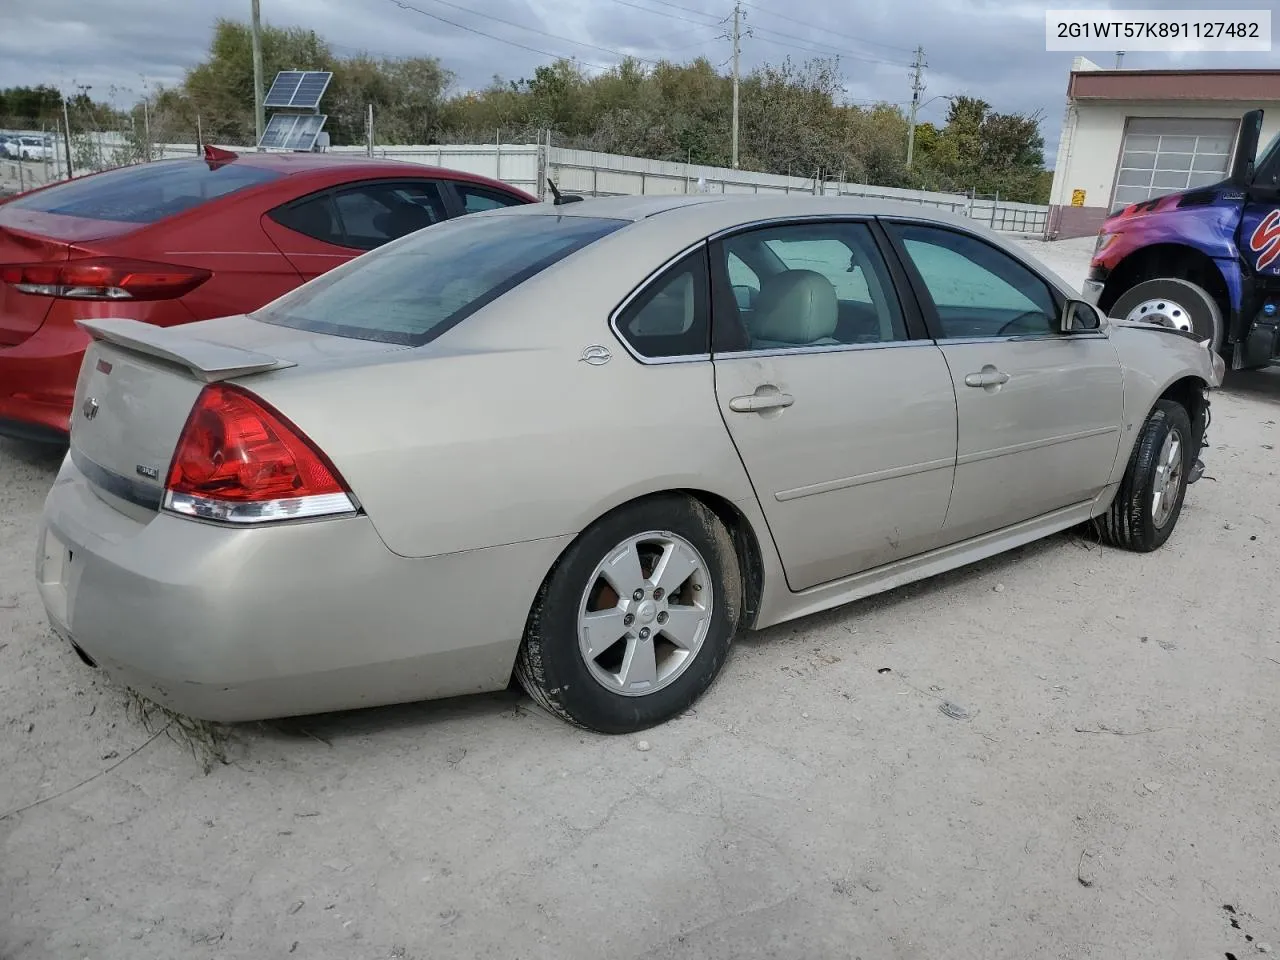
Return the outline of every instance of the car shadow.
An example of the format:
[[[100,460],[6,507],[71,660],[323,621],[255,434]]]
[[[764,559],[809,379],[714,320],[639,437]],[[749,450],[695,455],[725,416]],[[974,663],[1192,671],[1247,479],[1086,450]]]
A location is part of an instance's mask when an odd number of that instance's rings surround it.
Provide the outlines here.
[[[1280,366],[1254,370],[1228,371],[1220,389],[1231,395],[1280,403]]]
[[[0,438],[0,458],[9,461],[42,470],[47,470],[51,475],[56,473],[67,451],[67,447],[63,445],[5,438]]]
[[[527,722],[531,719],[545,723],[550,730],[561,729],[567,734],[579,738],[590,733],[565,723],[541,709],[514,682],[505,690],[491,693],[358,709],[240,724],[229,725],[233,732],[244,737],[283,744],[310,740],[329,745],[358,738],[410,731],[427,731],[435,727],[504,717],[514,722]]]
[[[745,632],[735,640],[735,644],[753,647],[782,642],[799,632],[843,625],[873,611],[878,612],[890,611],[902,605],[921,602],[923,598],[954,587],[975,586],[977,581],[998,578],[1000,574],[1030,559],[1062,549],[1067,544],[1084,551],[1105,549],[1087,527],[1076,527],[953,570],[917,581],[824,611],[756,631]]]

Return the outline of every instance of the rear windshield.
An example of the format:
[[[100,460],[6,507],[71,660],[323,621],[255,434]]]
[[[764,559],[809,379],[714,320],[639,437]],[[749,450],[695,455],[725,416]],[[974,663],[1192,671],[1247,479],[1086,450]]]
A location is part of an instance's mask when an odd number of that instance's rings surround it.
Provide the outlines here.
[[[212,166],[201,160],[160,161],[120,168],[58,185],[11,202],[11,208],[89,219],[148,224],[178,214],[205,202],[279,178],[278,172],[232,162]]]
[[[461,217],[426,228],[362,256],[288,293],[253,315],[258,320],[313,332],[413,346],[424,344],[516,286],[565,257],[627,224],[623,220],[545,215]]]

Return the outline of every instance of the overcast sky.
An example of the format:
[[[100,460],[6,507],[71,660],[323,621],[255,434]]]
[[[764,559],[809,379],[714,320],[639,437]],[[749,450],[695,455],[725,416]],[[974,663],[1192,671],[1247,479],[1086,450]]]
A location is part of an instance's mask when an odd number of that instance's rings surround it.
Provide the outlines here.
[[[1270,9],[1280,25],[1280,0],[1116,0],[1088,3],[1060,0],[742,0],[751,34],[743,39],[743,71],[763,61],[840,54],[850,101],[909,101],[912,49],[921,44],[928,63],[925,96],[967,94],[982,97],[1002,111],[1042,111],[1047,165],[1053,166],[1071,53],[1044,53],[1045,7]],[[459,89],[483,87],[495,73],[515,80],[557,56],[575,56],[591,69],[617,62],[619,54],[680,61],[704,54],[716,64],[727,63],[731,48],[718,21],[732,13],[731,0],[406,0],[260,0],[265,23],[312,28],[341,55],[434,56],[457,75]],[[248,19],[251,0],[0,0],[0,86],[46,83],[70,91],[77,84],[92,84],[92,97],[106,99],[114,88],[116,104],[132,102],[149,83],[175,84],[206,52],[213,21],[220,16]],[[1124,67],[1280,67],[1279,47],[1268,54],[1125,55]],[[924,108],[922,119],[943,120],[947,101],[936,98]],[[1090,53],[1089,57],[1107,67],[1115,60],[1112,54]]]

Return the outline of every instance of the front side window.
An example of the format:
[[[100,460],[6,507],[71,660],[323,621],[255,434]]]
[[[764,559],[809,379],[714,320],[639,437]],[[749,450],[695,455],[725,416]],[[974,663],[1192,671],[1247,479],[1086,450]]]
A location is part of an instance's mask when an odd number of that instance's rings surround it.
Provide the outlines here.
[[[424,344],[546,268],[625,225],[626,220],[540,215],[482,218],[459,217],[415,233],[366,254],[299,287],[253,314],[260,321],[325,334],[414,346]]]
[[[1012,257],[977,238],[961,232],[927,226],[893,224],[890,228],[898,237],[935,307],[940,339],[1049,335],[1059,333],[1058,306],[1049,286],[1031,270]]]
[[[866,223],[828,222],[768,227],[735,235],[712,246],[712,263],[718,277],[714,302],[717,350],[723,352],[887,343],[908,339],[903,314],[888,270]]]
[[[665,358],[709,354],[709,320],[705,250],[700,248],[684,258],[648,285],[619,315],[617,325],[619,333],[638,354],[647,358]]]
[[[446,219],[444,204],[435,183],[425,181],[421,183],[372,183],[342,190],[333,195],[347,245],[360,249],[370,249]]]

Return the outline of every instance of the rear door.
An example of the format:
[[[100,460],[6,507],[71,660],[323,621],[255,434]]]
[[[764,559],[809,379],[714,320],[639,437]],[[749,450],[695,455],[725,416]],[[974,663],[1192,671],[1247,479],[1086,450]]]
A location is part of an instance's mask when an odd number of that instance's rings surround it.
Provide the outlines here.
[[[948,365],[955,389],[959,428],[955,482],[946,521],[947,541],[956,542],[1092,499],[1105,487],[1117,453],[1122,419],[1122,375],[1117,353],[1103,332],[1059,333],[1063,298],[1028,266],[969,232],[929,224],[900,222],[887,225],[917,288],[926,319]]]
[[[956,448],[956,400],[942,352],[924,334],[913,300],[899,300],[894,276],[872,226],[865,222],[811,221],[747,230],[711,245],[715,388],[722,415],[753,484],[792,590],[801,590],[929,550],[940,542],[954,472]]]

